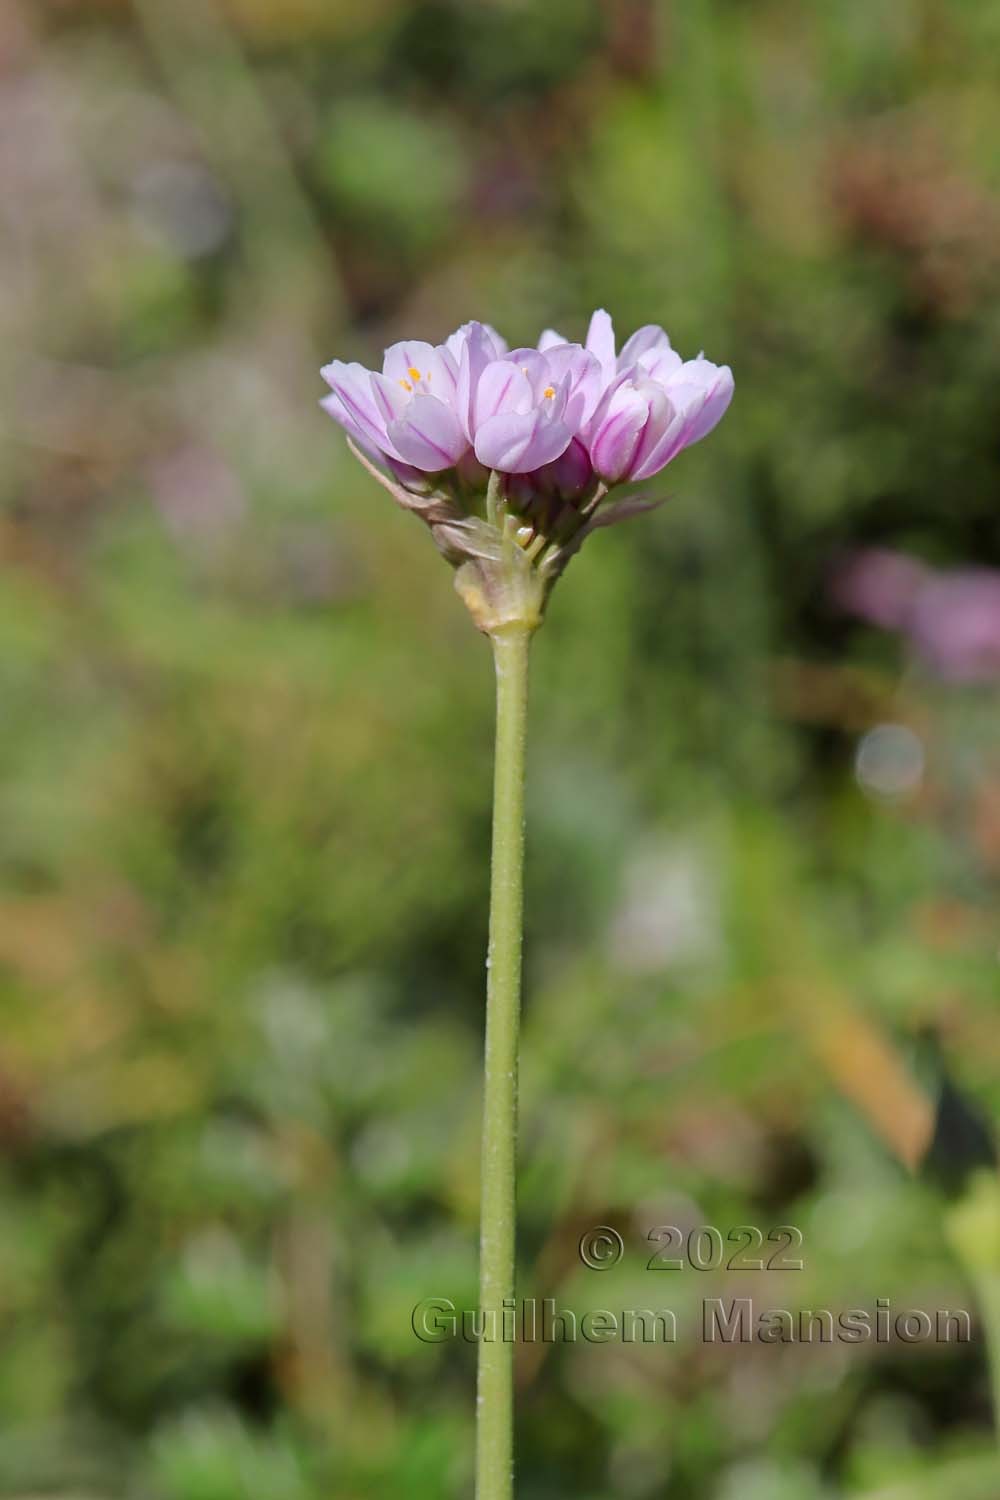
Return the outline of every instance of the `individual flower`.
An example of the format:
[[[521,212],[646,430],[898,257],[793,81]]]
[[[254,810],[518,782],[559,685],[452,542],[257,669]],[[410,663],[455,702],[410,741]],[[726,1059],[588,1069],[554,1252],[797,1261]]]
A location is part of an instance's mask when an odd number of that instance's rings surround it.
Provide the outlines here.
[[[387,464],[404,483],[415,475],[436,474],[452,469],[468,456],[471,448],[468,417],[472,392],[487,361],[499,359],[507,350],[504,341],[487,325],[465,324],[438,347],[422,341],[404,341],[387,348],[381,372],[371,371],[359,364],[334,361],[320,371],[333,392],[320,403],[364,452]]]
[[[600,364],[604,389],[601,400],[582,434],[596,475],[609,486],[628,480],[641,481],[661,471],[678,453],[707,435],[718,423],[731,401],[734,385],[730,367],[716,365],[702,357],[686,362],[674,351],[663,328],[647,324],[631,336],[616,356],[613,322],[604,310],[597,310],[590,321],[585,348]],[[548,329],[538,342],[544,351],[559,345],[562,336]]]
[[[484,366],[471,394],[469,431],[477,459],[486,467],[506,474],[520,474],[537,470],[561,457],[595,410],[602,391],[602,372],[598,361],[579,345],[562,342],[544,351],[521,347]]]

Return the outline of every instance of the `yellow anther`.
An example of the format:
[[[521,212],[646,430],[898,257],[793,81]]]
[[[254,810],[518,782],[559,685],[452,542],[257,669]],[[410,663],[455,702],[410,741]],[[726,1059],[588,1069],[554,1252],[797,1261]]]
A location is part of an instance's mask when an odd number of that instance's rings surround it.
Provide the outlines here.
[[[554,398],[555,390],[552,386],[547,386],[542,394],[546,399],[550,399]]]
[[[404,379],[400,379],[398,382],[401,387],[411,393],[413,388],[410,382]]]
[[[414,367],[409,367],[408,373],[412,380],[416,382],[421,379],[421,374],[419,370]]]

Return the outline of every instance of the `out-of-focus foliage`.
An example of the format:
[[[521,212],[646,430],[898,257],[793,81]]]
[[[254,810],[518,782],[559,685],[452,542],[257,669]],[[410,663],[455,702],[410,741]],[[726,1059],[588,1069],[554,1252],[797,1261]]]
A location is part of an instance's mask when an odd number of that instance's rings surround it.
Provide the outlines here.
[[[523,1500],[996,1496],[982,1345],[705,1346],[692,1330],[702,1297],[753,1295],[761,1306],[976,1308],[944,1229],[944,1196],[894,1159],[889,1064],[933,1094],[941,1069],[980,1114],[1000,1110],[996,908],[1000,887],[999,685],[936,681],[902,643],[835,610],[829,582],[852,547],[890,545],[945,568],[1000,562],[1000,4],[995,0],[850,0],[810,7],[779,0],[426,0],[11,0],[0,19],[0,319],[3,377],[0,815],[0,1494],[175,1500],[439,1499],[469,1494],[474,1347],[418,1342],[409,1313],[426,1296],[475,1305],[478,1118],[492,704],[488,661],[427,538],[359,471],[319,406],[318,365],[482,316],[521,342],[551,324],[579,337],[591,306],[608,306],[623,333],[650,320],[736,370],[737,399],[719,434],[664,475],[669,507],[590,542],[561,584],[535,652],[523,1113],[523,1290],[577,1309],[673,1306],[687,1335],[675,1346],[524,1346],[519,1369]],[[804,1272],[646,1272],[648,1230],[663,1224],[802,1228]],[[617,1225],[627,1252],[614,1273],[585,1271],[575,1250],[581,1232]]]

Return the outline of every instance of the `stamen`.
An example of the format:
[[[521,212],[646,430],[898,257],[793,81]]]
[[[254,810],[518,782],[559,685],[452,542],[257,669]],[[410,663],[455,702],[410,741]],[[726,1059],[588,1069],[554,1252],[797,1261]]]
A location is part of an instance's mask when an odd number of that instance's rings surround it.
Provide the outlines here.
[[[398,383],[402,388],[408,392],[412,392],[413,388],[410,382],[405,379],[399,379]]]
[[[421,373],[416,367],[409,367],[408,374],[414,382],[418,382],[421,378]]]
[[[543,392],[543,396],[547,399],[551,399],[554,398],[555,390],[552,386],[547,386]]]

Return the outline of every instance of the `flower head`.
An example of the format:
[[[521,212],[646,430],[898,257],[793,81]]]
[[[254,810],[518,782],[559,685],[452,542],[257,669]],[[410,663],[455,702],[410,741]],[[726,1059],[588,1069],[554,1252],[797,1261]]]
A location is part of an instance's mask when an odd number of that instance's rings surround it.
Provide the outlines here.
[[[554,580],[589,531],[645,507],[627,502],[595,514],[609,489],[625,480],[642,480],[659,472],[684,448],[706,436],[722,417],[733,395],[732,371],[702,358],[683,362],[662,328],[649,324],[632,335],[618,354],[610,316],[601,309],[593,314],[584,345],[573,343],[549,328],[535,347],[511,349],[489,324],[465,323],[441,345],[402,341],[386,351],[381,372],[336,360],[321,371],[332,391],[321,404],[339,422],[360,454],[389,470],[392,479],[374,470],[402,504],[423,514],[445,554],[465,575],[471,567],[489,594],[502,555],[509,585],[514,544],[536,586],[538,615]]]

